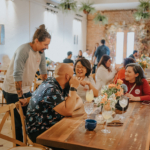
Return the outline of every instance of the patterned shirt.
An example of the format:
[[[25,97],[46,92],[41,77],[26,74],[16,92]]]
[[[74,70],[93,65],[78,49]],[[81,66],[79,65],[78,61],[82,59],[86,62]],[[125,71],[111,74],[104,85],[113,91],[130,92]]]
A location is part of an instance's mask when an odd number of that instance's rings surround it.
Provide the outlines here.
[[[43,131],[46,130],[62,119],[64,116],[61,115],[56,112],[53,108],[57,105],[64,101],[67,94],[64,94],[64,92],[55,78],[50,77],[41,84],[37,90],[33,93],[28,106],[26,118],[26,122],[27,134],[32,133],[43,130]]]

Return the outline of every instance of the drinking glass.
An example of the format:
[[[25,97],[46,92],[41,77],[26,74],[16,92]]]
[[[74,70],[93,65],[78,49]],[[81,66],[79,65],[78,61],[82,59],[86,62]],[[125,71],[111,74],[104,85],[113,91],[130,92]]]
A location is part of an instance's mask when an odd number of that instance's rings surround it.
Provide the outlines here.
[[[94,106],[94,102],[90,102],[86,101],[84,103],[84,107],[85,111],[87,114],[87,118],[90,118],[90,114],[93,112]]]
[[[105,109],[105,106],[103,106],[102,113],[103,118],[106,120],[105,129],[101,130],[103,133],[110,133],[112,131],[107,130],[107,125],[108,119],[110,119],[112,115],[112,109],[110,108],[111,109],[107,109],[109,108]]]
[[[93,90],[88,90],[86,93],[86,99],[88,102],[92,102],[93,99],[94,101],[94,97]]]
[[[128,103],[128,99],[124,97],[121,97],[121,99],[119,101],[120,106],[123,108],[122,111],[122,116],[119,117],[123,120],[125,117],[123,116],[124,108],[126,107]]]

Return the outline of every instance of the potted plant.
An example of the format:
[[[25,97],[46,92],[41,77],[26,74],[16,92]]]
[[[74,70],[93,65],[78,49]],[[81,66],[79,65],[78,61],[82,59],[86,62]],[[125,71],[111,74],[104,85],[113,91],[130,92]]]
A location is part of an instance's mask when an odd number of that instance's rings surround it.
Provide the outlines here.
[[[73,0],[62,0],[60,4],[59,3],[58,8],[62,10],[64,12],[68,12],[68,10],[71,10],[76,11],[77,9],[77,4],[75,3],[78,3]]]
[[[140,1],[140,6],[139,4],[138,9],[143,11],[143,13],[148,13],[149,11],[150,5],[149,0],[147,1],[140,0],[139,3]]]
[[[140,21],[142,19],[148,19],[150,16],[150,14],[148,13],[143,13],[143,11],[138,11],[134,13],[134,18],[135,16],[136,21]]]
[[[104,24],[102,25],[108,24],[108,18],[105,16],[99,13],[94,17],[96,18],[93,19],[96,24],[100,23]]]
[[[93,3],[89,3],[89,0],[87,3],[83,2],[82,1],[81,6],[79,10],[80,11],[82,11],[86,14],[92,13],[92,14],[96,12],[95,8],[91,6],[93,5]]]

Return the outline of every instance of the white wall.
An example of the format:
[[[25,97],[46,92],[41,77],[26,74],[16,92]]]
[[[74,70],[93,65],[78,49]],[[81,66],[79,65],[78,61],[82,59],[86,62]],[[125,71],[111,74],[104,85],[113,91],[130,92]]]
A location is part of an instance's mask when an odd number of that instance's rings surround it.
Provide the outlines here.
[[[0,0],[0,24],[4,24],[5,26],[5,43],[4,45],[0,45],[0,63],[1,61],[1,57],[5,54],[12,58],[12,57],[18,46],[19,46],[24,43],[30,42],[35,31],[38,26],[44,23],[45,23],[48,30],[52,32],[52,38],[51,42],[49,46],[49,50],[46,51],[46,56],[47,56],[53,60],[54,58],[57,59],[53,61],[59,61],[61,62],[66,56],[68,51],[72,50],[74,54],[77,54],[79,49],[82,49],[84,52],[86,48],[86,30],[87,22],[85,14],[82,20],[82,32],[79,43],[78,45],[74,45],[73,36],[73,20],[75,16],[75,13],[63,14],[59,11],[55,18],[56,19],[55,24],[53,19],[51,18],[51,14],[47,15],[46,19],[46,14],[47,12],[45,8],[45,5],[44,0],[38,0],[38,3],[34,0],[21,0],[14,0],[14,2],[10,0]],[[54,23],[53,28],[52,25]]]

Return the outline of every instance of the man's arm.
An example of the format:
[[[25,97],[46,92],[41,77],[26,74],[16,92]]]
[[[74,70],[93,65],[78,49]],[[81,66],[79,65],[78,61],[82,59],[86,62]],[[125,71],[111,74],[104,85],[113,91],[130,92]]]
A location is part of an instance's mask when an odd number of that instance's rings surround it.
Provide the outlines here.
[[[41,77],[43,81],[47,79],[47,74],[43,74],[42,76],[41,74]]]
[[[18,96],[18,97],[22,97],[23,93],[22,90],[22,81],[16,81],[15,84]]]
[[[39,67],[41,76],[43,81],[47,79],[47,71],[46,62],[45,53],[41,54],[41,61]]]

